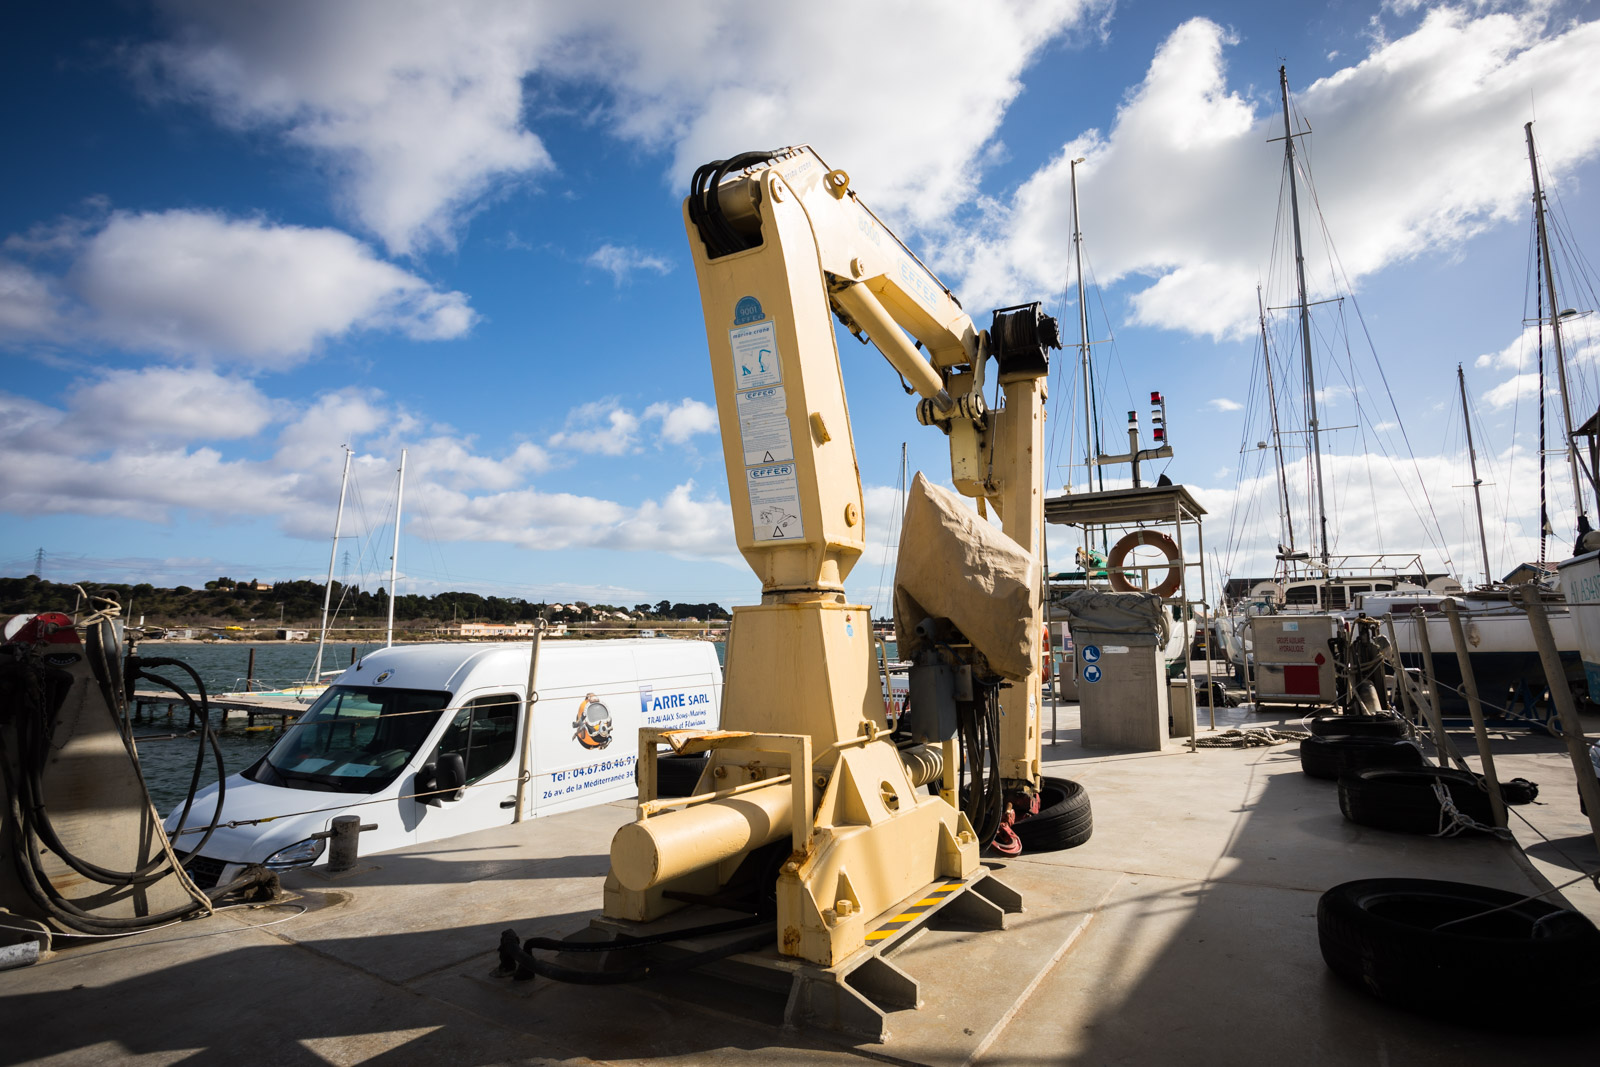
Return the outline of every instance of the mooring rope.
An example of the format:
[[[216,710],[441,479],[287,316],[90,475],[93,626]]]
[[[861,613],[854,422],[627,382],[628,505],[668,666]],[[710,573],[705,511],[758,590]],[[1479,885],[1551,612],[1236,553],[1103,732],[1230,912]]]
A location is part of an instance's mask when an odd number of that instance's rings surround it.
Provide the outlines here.
[[[1262,747],[1300,741],[1312,735],[1305,732],[1260,727],[1244,730],[1230,729],[1215,735],[1199,738],[1195,741],[1196,747],[1213,748],[1239,748]]]

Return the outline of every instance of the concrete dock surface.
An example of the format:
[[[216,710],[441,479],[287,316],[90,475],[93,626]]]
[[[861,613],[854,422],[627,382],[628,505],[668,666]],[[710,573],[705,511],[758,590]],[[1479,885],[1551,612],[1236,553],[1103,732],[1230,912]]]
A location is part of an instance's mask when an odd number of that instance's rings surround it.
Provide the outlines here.
[[[1367,830],[1342,820],[1334,784],[1302,775],[1295,746],[1130,753],[1082,749],[1070,706],[1046,755],[1049,773],[1083,782],[1093,802],[1095,835],[1076,850],[999,860],[1027,906],[1000,932],[927,931],[893,958],[923,984],[923,1007],[895,1013],[883,1044],[782,1027],[782,996],[700,975],[661,977],[636,986],[593,987],[494,978],[499,932],[565,937],[597,916],[611,834],[632,817],[632,804],[609,805],[370,857],[349,875],[291,872],[283,881],[300,898],[291,904],[239,909],[122,940],[59,942],[45,962],[0,974],[0,1064],[161,1064],[222,1062],[292,1064],[768,1064],[892,1062],[949,1065],[1144,1064],[1509,1064],[1592,1060],[1593,1034],[1558,1034],[1534,1020],[1530,1032],[1508,1033],[1478,1025],[1497,1014],[1496,988],[1539,975],[1461,974],[1459,1024],[1393,1010],[1335,979],[1319,956],[1315,915],[1319,894],[1343,880],[1382,876],[1438,877],[1536,894],[1600,866],[1560,743],[1519,734],[1496,735],[1499,773],[1539,782],[1540,802],[1516,809],[1517,845],[1481,836],[1437,839]],[[1294,719],[1219,708],[1217,726],[1295,728]],[[1592,917],[1600,917],[1600,892],[1582,880],[1561,895]]]

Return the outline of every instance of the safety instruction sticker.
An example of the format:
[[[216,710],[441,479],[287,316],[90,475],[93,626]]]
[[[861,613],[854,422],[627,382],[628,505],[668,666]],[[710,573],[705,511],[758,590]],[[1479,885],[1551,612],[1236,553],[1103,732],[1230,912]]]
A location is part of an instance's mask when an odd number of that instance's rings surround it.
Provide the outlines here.
[[[754,541],[766,542],[804,539],[796,466],[790,462],[746,468],[747,484],[752,516]]]
[[[734,361],[735,388],[743,391],[778,384],[781,379],[776,340],[775,322],[768,320],[730,330],[730,338]]]
[[[745,466],[755,466],[786,462],[794,458],[790,427],[786,409],[785,391],[781,385],[759,389],[743,391],[736,397]]]

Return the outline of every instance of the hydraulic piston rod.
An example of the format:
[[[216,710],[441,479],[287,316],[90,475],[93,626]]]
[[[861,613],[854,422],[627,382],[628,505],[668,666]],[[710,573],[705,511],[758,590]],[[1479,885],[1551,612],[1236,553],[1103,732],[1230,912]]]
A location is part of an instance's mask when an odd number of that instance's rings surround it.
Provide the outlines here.
[[[922,397],[932,400],[940,412],[949,412],[954,405],[937,372],[906,340],[904,335],[890,314],[864,284],[853,283],[835,292],[833,297],[868,335],[895,368]]]
[[[612,870],[623,887],[641,892],[661,883],[752,850],[791,834],[793,789],[785,782],[664,814],[623,826],[615,835],[611,849]]]

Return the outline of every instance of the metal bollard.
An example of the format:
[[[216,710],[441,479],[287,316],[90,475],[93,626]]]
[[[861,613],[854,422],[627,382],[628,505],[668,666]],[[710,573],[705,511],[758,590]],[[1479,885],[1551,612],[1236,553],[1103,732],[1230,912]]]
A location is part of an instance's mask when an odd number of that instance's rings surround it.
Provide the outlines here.
[[[329,840],[329,856],[328,869],[330,873],[339,873],[352,869],[358,861],[360,832],[377,829],[377,823],[362,824],[356,815],[342,815],[333,818],[330,830],[313,836]]]

